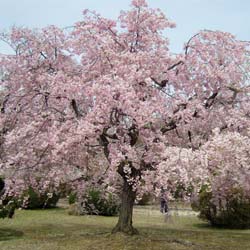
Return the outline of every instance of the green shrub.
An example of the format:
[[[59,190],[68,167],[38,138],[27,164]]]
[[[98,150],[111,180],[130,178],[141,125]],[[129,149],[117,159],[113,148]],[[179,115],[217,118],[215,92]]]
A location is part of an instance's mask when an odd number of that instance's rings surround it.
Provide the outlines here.
[[[29,189],[24,192],[21,199],[25,204],[23,208],[28,209],[33,209],[50,208],[55,207],[60,197],[58,194],[54,193],[44,192],[46,193],[40,193],[36,191],[31,187],[29,187]]]
[[[9,200],[5,200],[7,199],[2,200],[1,197],[4,191],[4,185],[5,187],[4,179],[0,177],[0,202],[1,200],[0,207],[0,218],[6,218],[4,217],[12,218],[14,214],[16,206],[16,205],[15,201]]]
[[[192,203],[192,208],[195,210],[200,212],[199,216],[201,219],[209,221],[213,226],[219,227],[241,229],[250,228],[250,199],[245,197],[242,191],[238,189],[231,190],[227,197],[217,201],[217,205],[213,200],[213,196],[212,192],[208,191],[206,187],[203,187],[199,194],[198,200]]]
[[[15,201],[9,201],[8,204],[4,205],[2,205],[4,204],[0,205],[0,218],[2,218],[2,219],[6,217],[11,218],[14,216],[15,208],[16,210],[16,205]]]
[[[83,198],[81,202],[78,200],[76,194],[73,193],[69,195],[69,203],[71,206],[69,214],[81,215],[84,214],[94,215],[113,216],[118,214],[119,208],[119,202],[118,198],[114,195],[110,193],[102,193],[100,190],[96,189],[90,189],[87,193]]]
[[[70,205],[76,203],[77,199],[77,194],[75,193],[70,193],[68,197],[68,202]]]
[[[84,208],[87,214],[96,214],[106,216],[113,216],[118,214],[119,209],[119,205],[118,200],[113,194],[109,193],[102,194],[100,190],[95,189],[91,189],[88,193],[85,201]]]

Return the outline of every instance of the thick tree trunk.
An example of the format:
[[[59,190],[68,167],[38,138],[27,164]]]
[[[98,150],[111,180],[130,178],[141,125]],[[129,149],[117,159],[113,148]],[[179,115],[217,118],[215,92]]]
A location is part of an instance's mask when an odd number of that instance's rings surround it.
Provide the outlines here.
[[[132,186],[128,184],[128,183],[125,177],[124,179],[123,188],[121,196],[121,206],[119,215],[119,219],[117,224],[113,230],[112,233],[121,232],[131,235],[136,234],[139,232],[134,228],[133,227],[132,223],[133,207],[136,196],[136,192],[132,190]]]

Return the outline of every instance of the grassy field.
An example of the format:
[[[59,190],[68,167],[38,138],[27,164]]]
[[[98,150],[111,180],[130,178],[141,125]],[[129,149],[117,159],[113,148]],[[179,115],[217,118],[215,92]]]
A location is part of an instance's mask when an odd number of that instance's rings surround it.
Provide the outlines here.
[[[17,211],[15,218],[11,220],[8,219],[0,220],[0,250],[81,250],[105,250],[132,250],[136,249],[169,250],[250,250],[250,230],[231,230],[213,229],[193,215],[187,216],[174,215],[166,222],[164,216],[157,210],[149,207],[145,208],[137,207],[134,212],[134,224],[141,234],[134,236],[125,236],[121,234],[111,235],[110,231],[117,221],[117,217],[85,216],[69,216],[66,210],[61,208],[48,210],[24,211]]]

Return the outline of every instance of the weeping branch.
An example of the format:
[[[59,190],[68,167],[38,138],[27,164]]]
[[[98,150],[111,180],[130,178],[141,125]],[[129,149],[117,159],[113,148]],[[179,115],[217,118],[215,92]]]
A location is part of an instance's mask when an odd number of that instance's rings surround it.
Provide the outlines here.
[[[204,105],[206,109],[209,108],[213,105],[218,94],[218,92],[214,92],[207,100],[205,103],[205,105]]]

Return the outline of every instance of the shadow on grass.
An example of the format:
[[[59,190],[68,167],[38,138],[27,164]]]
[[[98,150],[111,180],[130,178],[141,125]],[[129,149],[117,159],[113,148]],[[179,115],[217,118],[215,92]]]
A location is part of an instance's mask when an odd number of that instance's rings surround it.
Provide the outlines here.
[[[29,208],[23,209],[26,211],[47,211],[45,212],[50,211],[65,211],[65,208],[56,206],[55,207],[41,208],[42,207],[38,208]]]
[[[236,232],[241,232],[245,230],[246,231],[250,229],[248,228],[241,228],[229,227],[222,225],[223,226],[217,225],[212,225],[209,223],[197,223],[192,225],[195,226],[193,227],[200,229],[210,229],[214,231],[220,231],[231,232],[229,231]]]
[[[195,228],[202,229],[214,229],[211,224],[207,223],[195,223],[197,224],[193,224],[194,229]]]
[[[4,229],[0,229],[0,241],[4,241],[11,240],[19,238],[23,236],[23,232],[21,231],[20,231],[6,228]]]

